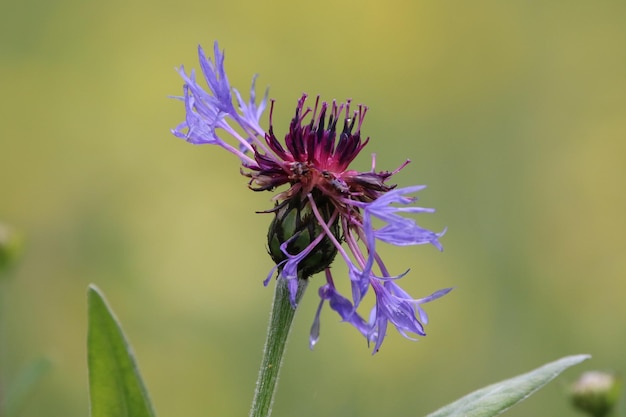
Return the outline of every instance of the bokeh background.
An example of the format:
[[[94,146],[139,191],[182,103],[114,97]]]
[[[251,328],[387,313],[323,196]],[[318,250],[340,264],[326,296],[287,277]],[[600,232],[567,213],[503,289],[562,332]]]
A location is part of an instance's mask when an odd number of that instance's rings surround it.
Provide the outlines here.
[[[563,395],[566,383],[586,368],[625,370],[626,332],[626,193],[626,3],[619,1],[316,1],[152,1],[2,0],[0,16],[0,220],[22,232],[24,247],[19,264],[1,285],[2,379],[9,382],[26,363],[45,355],[53,365],[24,408],[22,416],[84,416],[89,413],[85,351],[87,284],[96,283],[107,295],[133,345],[159,416],[246,416],[253,391],[273,291],[261,284],[272,264],[265,251],[265,235],[271,216],[254,213],[269,208],[271,194],[248,192],[236,159],[216,147],[193,147],[168,132],[184,118],[183,105],[167,96],[181,94],[183,84],[174,67],[197,68],[196,45],[210,49],[216,38],[226,50],[226,66],[232,84],[247,95],[252,74],[259,73],[259,95],[267,85],[276,101],[276,130],[283,133],[301,92],[367,104],[370,108],[363,131],[373,139],[354,167],[368,169],[370,152],[377,152],[379,169],[393,169],[408,157],[413,162],[395,178],[400,185],[427,184],[420,203],[438,210],[419,219],[423,225],[438,230],[448,227],[443,254],[431,247],[383,248],[393,273],[412,268],[402,285],[417,297],[453,285],[454,292],[427,307],[431,319],[427,337],[414,344],[392,331],[379,354],[372,356],[363,338],[329,311],[323,312],[321,341],[311,353],[306,343],[322,279],[316,276],[296,318],[275,407],[275,416],[421,416],[472,390],[568,354],[591,353],[594,359],[568,373],[507,415],[574,415]]]

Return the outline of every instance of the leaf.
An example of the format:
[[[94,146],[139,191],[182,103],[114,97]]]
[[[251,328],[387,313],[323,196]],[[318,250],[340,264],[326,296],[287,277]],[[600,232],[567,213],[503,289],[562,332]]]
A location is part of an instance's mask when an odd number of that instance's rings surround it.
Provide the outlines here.
[[[33,391],[34,387],[51,367],[49,360],[45,358],[40,358],[26,365],[20,372],[16,378],[7,389],[4,404],[4,413],[0,413],[2,415],[9,417],[17,416],[23,405],[25,404],[28,397]]]
[[[100,290],[93,284],[88,287],[88,335],[87,340],[90,395],[90,417],[156,417],[138,370],[131,347],[126,340],[119,323]]]
[[[591,357],[588,355],[575,355],[562,358],[556,361],[547,364],[528,373],[482,388],[428,415],[427,417],[450,417],[454,416],[473,417],[490,417],[500,415],[510,408],[524,400],[548,383],[566,369]]]

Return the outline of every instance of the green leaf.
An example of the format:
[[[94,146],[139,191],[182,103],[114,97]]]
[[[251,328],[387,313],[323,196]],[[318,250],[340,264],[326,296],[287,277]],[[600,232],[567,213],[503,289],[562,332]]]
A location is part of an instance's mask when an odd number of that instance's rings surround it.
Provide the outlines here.
[[[7,417],[16,417],[36,385],[46,372],[50,369],[51,365],[48,359],[44,358],[40,358],[30,363],[22,369],[15,379],[10,385],[6,392],[4,406],[4,413],[0,414]]]
[[[575,355],[562,358],[556,361],[547,364],[528,373],[482,388],[438,410],[426,417],[450,417],[454,416],[473,417],[488,417],[500,415],[510,408],[524,400],[548,383],[566,369],[591,357],[588,355]]]
[[[126,340],[118,321],[109,307],[103,295],[97,287],[92,284],[88,289],[88,359],[90,394],[90,405],[91,417],[154,417],[155,415],[146,390],[140,376],[131,347]]]

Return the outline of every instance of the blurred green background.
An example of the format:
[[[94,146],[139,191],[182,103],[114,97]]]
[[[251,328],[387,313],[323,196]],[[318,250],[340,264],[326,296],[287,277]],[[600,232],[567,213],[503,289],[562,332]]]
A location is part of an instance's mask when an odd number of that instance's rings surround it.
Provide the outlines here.
[[[439,230],[447,226],[443,255],[431,247],[382,249],[394,274],[412,268],[401,284],[416,298],[451,285],[455,291],[427,307],[431,319],[427,337],[413,344],[391,331],[380,353],[372,357],[363,338],[329,311],[322,313],[322,338],[312,353],[308,348],[308,332],[318,300],[316,290],[323,280],[316,276],[297,316],[275,406],[275,416],[420,416],[480,386],[518,374],[567,354],[590,353],[594,357],[507,415],[574,415],[563,396],[564,383],[586,368],[625,370],[626,339],[626,219],[626,4],[622,1],[455,1],[269,1],[149,1],[3,0],[0,22],[0,219],[22,232],[25,247],[19,265],[1,285],[2,377],[10,381],[24,364],[44,354],[54,365],[24,409],[22,416],[84,416],[88,414],[86,355],[86,287],[91,281],[103,289],[125,328],[160,416],[246,416],[254,387],[273,290],[261,284],[272,264],[265,250],[265,235],[271,216],[254,213],[269,208],[271,194],[248,192],[236,159],[219,148],[191,146],[168,132],[184,118],[184,106],[167,96],[181,94],[183,84],[174,67],[198,68],[196,46],[200,43],[210,50],[215,38],[225,50],[229,81],[247,96],[251,75],[259,73],[259,95],[267,84],[276,103],[276,132],[283,134],[301,92],[367,104],[370,108],[363,132],[373,139],[354,167],[368,169],[370,152],[377,152],[379,169],[394,169],[407,157],[414,161],[395,178],[400,185],[427,184],[420,203],[439,211],[419,218],[423,225]]]

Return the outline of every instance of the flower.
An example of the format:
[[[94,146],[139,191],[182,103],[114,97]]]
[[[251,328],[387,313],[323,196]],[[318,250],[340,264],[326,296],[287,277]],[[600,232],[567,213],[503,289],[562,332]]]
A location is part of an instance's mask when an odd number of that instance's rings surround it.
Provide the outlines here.
[[[326,283],[319,290],[320,302],[310,333],[310,347],[318,342],[322,307],[327,302],[343,321],[350,323],[374,345],[374,353],[381,348],[389,322],[405,337],[410,338],[409,334],[423,336],[427,317],[421,305],[445,295],[450,289],[440,290],[425,298],[414,299],[396,283],[408,272],[395,276],[391,275],[376,249],[377,241],[399,246],[430,244],[442,251],[439,240],[445,232],[436,233],[421,227],[406,214],[433,213],[433,209],[415,206],[416,197],[411,196],[425,187],[419,186],[399,188],[386,182],[410,162],[406,161],[393,171],[376,171],[376,160],[373,154],[371,169],[362,173],[348,167],[370,140],[360,135],[367,109],[363,104],[353,108],[350,101],[328,103],[316,98],[312,108],[307,106],[307,94],[302,94],[283,142],[278,140],[273,125],[274,100],[270,104],[268,131],[261,129],[260,118],[267,104],[268,92],[257,106],[253,78],[249,101],[245,102],[238,91],[231,87],[224,69],[224,53],[219,51],[217,41],[214,46],[214,63],[199,46],[199,60],[208,91],[198,84],[194,70],[187,74],[182,66],[178,71],[184,80],[183,97],[175,97],[185,103],[186,120],[171,131],[174,135],[196,145],[209,144],[222,147],[240,159],[242,174],[249,178],[249,188],[255,191],[272,191],[281,186],[287,187],[273,197],[275,207],[264,212],[275,214],[268,233],[268,250],[276,265],[263,283],[266,284],[277,270],[279,278],[287,281],[291,302],[295,308],[298,279],[306,279],[318,272],[325,271]],[[347,265],[351,288],[351,299],[342,296],[335,287],[330,266],[338,254]],[[358,311],[370,287],[375,295],[375,304],[366,320]],[[385,225],[378,228],[373,225],[376,218]],[[233,91],[238,107],[233,106]]]
[[[582,411],[591,416],[608,416],[619,402],[623,384],[622,379],[615,374],[610,372],[594,371],[587,371],[580,376],[578,380],[574,382],[570,388],[570,398],[573,404],[578,410]]]

